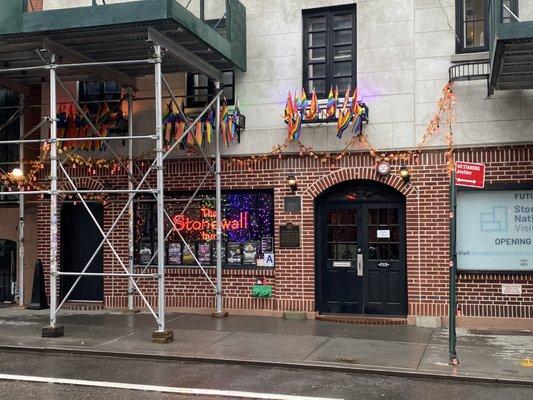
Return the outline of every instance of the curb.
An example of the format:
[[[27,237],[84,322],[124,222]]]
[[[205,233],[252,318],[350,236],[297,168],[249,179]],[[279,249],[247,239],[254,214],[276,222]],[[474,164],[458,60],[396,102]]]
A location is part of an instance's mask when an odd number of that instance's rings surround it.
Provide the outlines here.
[[[25,347],[9,345],[0,345],[0,350],[4,351],[60,354],[123,358],[146,360],[175,361],[203,363],[230,364],[312,370],[335,372],[356,373],[425,379],[432,379],[451,380],[478,383],[494,383],[510,385],[533,386],[533,380],[504,377],[496,375],[492,376],[463,373],[444,372],[432,370],[420,371],[415,371],[407,368],[378,366],[361,364],[357,365],[341,365],[324,362],[316,362],[312,363],[251,360],[234,358],[215,358],[192,356],[170,355],[145,353],[119,352],[115,351],[49,347],[35,347],[29,346]]]

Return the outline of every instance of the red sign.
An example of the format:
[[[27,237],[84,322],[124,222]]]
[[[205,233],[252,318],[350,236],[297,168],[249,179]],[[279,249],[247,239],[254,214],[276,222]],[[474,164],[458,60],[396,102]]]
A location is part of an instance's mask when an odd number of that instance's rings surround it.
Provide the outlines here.
[[[455,184],[458,186],[473,187],[480,188],[484,188],[485,180],[485,166],[484,164],[459,161],[455,162]]]

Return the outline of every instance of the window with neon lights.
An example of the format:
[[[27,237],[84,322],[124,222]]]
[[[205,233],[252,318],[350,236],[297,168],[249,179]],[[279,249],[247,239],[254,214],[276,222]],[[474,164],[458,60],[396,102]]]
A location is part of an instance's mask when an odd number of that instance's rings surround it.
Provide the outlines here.
[[[272,191],[233,191],[224,193],[222,197],[222,263],[224,267],[234,268],[245,267],[274,267],[274,208]],[[190,194],[166,195],[165,208],[175,225],[175,230],[166,217],[165,224],[165,236],[169,236],[165,242],[165,266],[184,266],[193,267],[198,266],[196,259],[203,266],[210,267],[216,265],[216,211],[214,193],[203,193],[188,205]],[[156,265],[158,260],[157,247],[157,208],[154,200],[147,198],[138,200],[135,204],[135,262],[137,266]],[[187,246],[180,238],[180,234],[186,240]]]

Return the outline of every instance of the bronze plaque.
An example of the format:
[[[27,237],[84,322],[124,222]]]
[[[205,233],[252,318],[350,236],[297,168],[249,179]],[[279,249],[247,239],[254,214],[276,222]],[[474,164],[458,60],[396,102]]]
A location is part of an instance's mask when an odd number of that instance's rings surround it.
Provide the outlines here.
[[[300,226],[291,224],[290,222],[285,225],[280,227],[280,248],[300,248]]]
[[[284,197],[284,212],[300,212],[301,210],[301,196],[288,196]]]

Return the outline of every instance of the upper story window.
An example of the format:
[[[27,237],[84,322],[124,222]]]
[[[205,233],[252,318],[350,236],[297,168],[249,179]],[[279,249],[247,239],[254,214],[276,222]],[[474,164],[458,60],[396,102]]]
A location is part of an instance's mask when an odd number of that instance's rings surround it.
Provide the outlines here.
[[[113,81],[84,81],[80,82],[79,93],[79,100],[82,102],[88,102],[109,101],[113,101],[120,100],[121,96],[121,89],[119,84]]]
[[[456,0],[457,28],[457,34],[458,38],[457,45],[457,53],[484,51],[488,50],[488,34],[489,24],[487,12],[487,0]],[[518,10],[518,0],[504,0],[505,6],[517,16]],[[503,9],[503,22],[511,22],[511,16],[509,12]]]
[[[309,92],[315,90],[318,98],[325,98],[331,87],[337,87],[341,90],[355,86],[356,82],[356,10],[354,5],[334,7],[322,9],[303,10],[303,79],[304,87]]]
[[[193,73],[189,73],[187,76],[187,107],[192,108],[199,107],[203,107],[214,97],[215,91],[215,86],[214,81],[201,74]],[[234,103],[235,92],[234,77],[234,71],[226,71],[222,73],[222,80],[220,86],[223,91],[223,96],[226,100],[228,105],[233,105]]]

